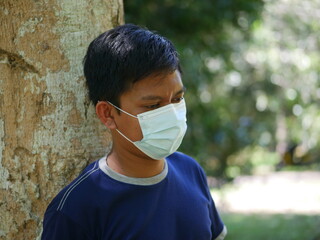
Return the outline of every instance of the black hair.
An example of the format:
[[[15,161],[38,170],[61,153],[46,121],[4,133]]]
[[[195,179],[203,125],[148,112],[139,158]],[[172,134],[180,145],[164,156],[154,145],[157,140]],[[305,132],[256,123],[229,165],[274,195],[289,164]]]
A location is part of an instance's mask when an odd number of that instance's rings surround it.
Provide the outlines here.
[[[168,39],[141,27],[131,24],[124,24],[108,31],[100,35],[90,43],[86,55],[83,60],[84,68],[84,73],[89,93],[89,98],[95,106],[98,101],[109,101],[118,106],[120,105],[119,100],[121,95],[132,86],[132,84],[152,74],[161,74],[170,73],[177,70],[181,73],[181,68],[177,52],[174,46]]]

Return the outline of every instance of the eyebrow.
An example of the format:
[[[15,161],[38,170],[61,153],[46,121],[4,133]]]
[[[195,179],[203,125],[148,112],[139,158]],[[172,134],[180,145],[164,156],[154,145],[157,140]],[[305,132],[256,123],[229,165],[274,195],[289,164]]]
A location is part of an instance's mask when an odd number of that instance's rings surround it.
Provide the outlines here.
[[[149,95],[145,96],[144,96],[140,99],[143,100],[161,100],[162,98],[161,96]],[[185,92],[186,92],[186,87],[184,86],[183,85],[182,89],[181,89],[174,94],[174,96],[176,96]]]

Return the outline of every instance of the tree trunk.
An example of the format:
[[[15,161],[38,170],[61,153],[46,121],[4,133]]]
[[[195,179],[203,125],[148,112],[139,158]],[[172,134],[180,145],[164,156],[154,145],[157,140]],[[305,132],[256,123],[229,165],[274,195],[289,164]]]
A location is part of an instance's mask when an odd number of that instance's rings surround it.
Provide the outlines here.
[[[105,154],[110,142],[110,136],[102,124],[100,124],[95,116],[94,109],[87,98],[82,70],[82,61],[87,47],[91,40],[99,34],[108,29],[123,22],[123,4],[121,0],[1,0],[0,7],[0,214],[0,239],[39,239],[42,227],[42,218],[47,205],[59,190],[68,183],[91,161]]]

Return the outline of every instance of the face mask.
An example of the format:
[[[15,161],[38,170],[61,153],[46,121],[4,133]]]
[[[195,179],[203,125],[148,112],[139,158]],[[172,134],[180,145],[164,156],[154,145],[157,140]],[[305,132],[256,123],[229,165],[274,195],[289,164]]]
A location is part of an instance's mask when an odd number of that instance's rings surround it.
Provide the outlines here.
[[[126,112],[109,102],[113,106],[124,113],[130,116],[138,119],[142,132],[143,136],[142,140],[133,142],[117,129],[118,133],[130,142],[134,144],[140,150],[150,157],[154,159],[160,160],[168,156],[177,150],[180,145],[185,134],[187,128],[186,119],[186,107],[185,102],[183,99],[181,102],[173,104],[169,104],[163,107],[150,111],[139,114],[136,116]]]

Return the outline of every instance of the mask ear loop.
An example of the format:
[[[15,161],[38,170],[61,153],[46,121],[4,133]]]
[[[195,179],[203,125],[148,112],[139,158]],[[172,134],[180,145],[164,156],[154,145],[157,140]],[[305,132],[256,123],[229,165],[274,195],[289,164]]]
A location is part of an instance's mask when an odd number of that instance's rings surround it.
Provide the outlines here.
[[[125,111],[111,103],[112,102],[107,101],[108,103],[120,111],[121,111],[130,116],[138,119],[139,118]],[[116,129],[117,132],[127,140],[133,144],[134,144],[134,142],[124,135],[120,130]]]
[[[134,142],[124,135],[120,130],[116,129],[117,132],[127,140],[133,144],[134,144]]]
[[[107,101],[108,103],[117,109],[125,113],[130,116],[138,119],[138,117],[127,112],[118,107],[111,103],[112,102]]]

